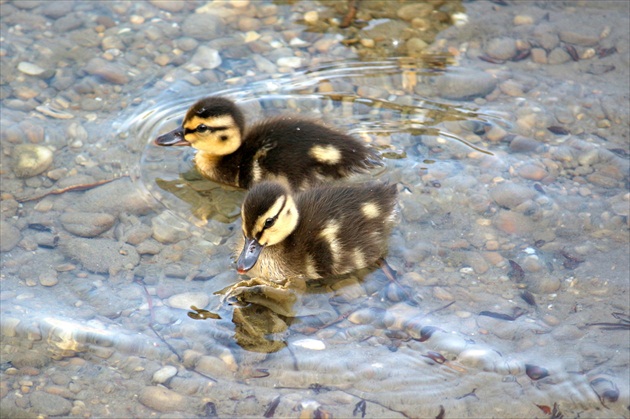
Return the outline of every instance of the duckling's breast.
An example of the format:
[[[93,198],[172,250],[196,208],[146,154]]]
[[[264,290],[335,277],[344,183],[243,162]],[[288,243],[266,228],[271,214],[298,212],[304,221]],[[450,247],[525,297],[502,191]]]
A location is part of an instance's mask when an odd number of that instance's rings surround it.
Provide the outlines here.
[[[203,151],[198,151],[194,159],[195,166],[204,177],[213,181],[224,184],[237,187],[242,187],[240,176],[240,156],[234,154],[226,156],[218,156],[212,155]]]

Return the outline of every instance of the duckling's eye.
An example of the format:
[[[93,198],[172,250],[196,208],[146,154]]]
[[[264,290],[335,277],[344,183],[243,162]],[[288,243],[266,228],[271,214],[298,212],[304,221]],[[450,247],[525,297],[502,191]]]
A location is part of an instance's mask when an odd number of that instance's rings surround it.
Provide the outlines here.
[[[197,126],[196,129],[197,132],[201,133],[205,132],[209,130],[209,127],[203,124],[201,124]]]
[[[267,229],[273,226],[276,220],[275,218],[269,218],[265,221],[264,228]]]

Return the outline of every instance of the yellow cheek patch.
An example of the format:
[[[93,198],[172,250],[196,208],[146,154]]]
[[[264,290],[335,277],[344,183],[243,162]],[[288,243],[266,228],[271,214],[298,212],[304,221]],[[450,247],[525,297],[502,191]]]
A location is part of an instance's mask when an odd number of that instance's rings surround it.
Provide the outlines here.
[[[259,240],[261,245],[271,246],[281,242],[295,230],[299,219],[299,215],[293,199],[289,196],[285,195],[278,198],[272,206],[261,216],[257,219],[254,228],[253,235],[262,231],[263,233]],[[265,229],[264,225],[267,219],[277,217],[276,221],[272,227]],[[281,210],[284,204],[284,208],[281,212]]]
[[[374,203],[368,202],[361,205],[361,211],[365,217],[369,219],[373,219],[379,217],[381,212],[378,206]]]
[[[252,236],[254,236],[259,232],[263,231],[265,222],[268,218],[272,218],[277,217],[280,210],[283,206],[285,202],[286,198],[280,195],[271,207],[257,219],[252,232]]]
[[[322,145],[313,146],[309,152],[309,155],[321,163],[328,164],[332,165],[337,164],[341,161],[341,151],[332,145],[320,146]]]
[[[241,137],[233,118],[229,115],[207,118],[202,118],[195,115],[183,123],[184,130],[195,130],[200,125],[205,125],[211,128],[226,128],[219,131],[214,131],[210,130],[202,132],[194,131],[184,135],[185,140],[190,142],[192,147],[214,156],[224,156],[235,152],[241,144]],[[221,139],[224,137],[228,138],[225,140]]]

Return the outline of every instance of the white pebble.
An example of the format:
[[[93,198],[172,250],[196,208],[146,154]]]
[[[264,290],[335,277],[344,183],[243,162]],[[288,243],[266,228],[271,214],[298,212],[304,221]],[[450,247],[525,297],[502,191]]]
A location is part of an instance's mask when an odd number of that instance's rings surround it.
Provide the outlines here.
[[[304,21],[309,24],[313,24],[317,22],[319,18],[318,12],[316,11],[309,11],[304,14]]]
[[[290,46],[295,47],[304,47],[309,45],[311,44],[301,39],[296,37],[296,38],[291,39],[290,43],[289,41]]]
[[[177,368],[169,365],[161,368],[153,374],[152,381],[157,384],[161,384],[164,383],[177,374]]]
[[[534,22],[534,18],[528,15],[518,15],[514,17],[513,23],[518,26],[521,25],[532,25]]]
[[[17,69],[23,73],[32,76],[36,76],[40,75],[46,71],[46,70],[35,64],[24,61],[19,63]]]
[[[167,302],[167,305],[171,307],[176,308],[187,310],[191,309],[191,305],[201,309],[207,306],[209,302],[209,297],[206,293],[196,292],[187,292],[185,293],[177,294],[170,297]]]
[[[278,66],[283,67],[298,68],[302,66],[302,58],[298,57],[282,57],[277,60],[277,64]]]
[[[324,350],[326,347],[325,343],[319,340],[307,338],[298,340],[292,342],[292,345],[295,346],[307,349],[314,350]]]

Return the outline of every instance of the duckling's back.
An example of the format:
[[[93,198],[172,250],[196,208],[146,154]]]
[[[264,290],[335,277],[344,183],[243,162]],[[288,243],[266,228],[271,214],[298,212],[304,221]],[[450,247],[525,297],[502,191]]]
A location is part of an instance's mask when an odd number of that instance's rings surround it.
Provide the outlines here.
[[[343,274],[372,265],[386,253],[388,237],[394,222],[397,192],[395,184],[372,183],[328,188],[314,188],[296,195],[296,203],[300,216],[296,230],[283,242],[284,250],[289,254],[287,260],[301,261],[303,265],[300,269],[306,272],[308,277],[324,277]]]
[[[382,164],[381,157],[358,139],[310,120],[288,116],[284,116],[265,120],[251,127],[245,137],[242,162],[252,161],[242,166],[239,179],[242,187],[248,188],[253,184],[265,179],[274,179],[284,181],[290,185],[293,190],[302,190],[327,180],[338,179],[361,172]]]

